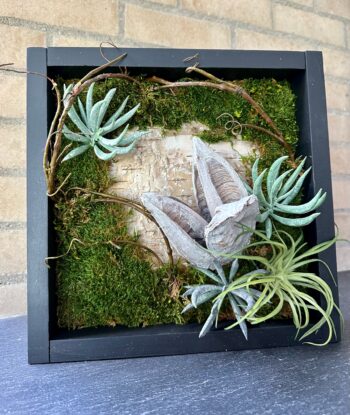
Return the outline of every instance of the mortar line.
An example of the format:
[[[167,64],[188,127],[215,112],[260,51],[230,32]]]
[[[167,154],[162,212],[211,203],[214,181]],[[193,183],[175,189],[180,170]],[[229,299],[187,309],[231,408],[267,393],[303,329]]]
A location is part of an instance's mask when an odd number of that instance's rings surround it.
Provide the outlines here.
[[[29,28],[33,30],[55,34],[68,36],[75,37],[79,36],[81,37],[92,38],[100,41],[104,40],[108,37],[112,37],[110,33],[100,33],[92,31],[88,31],[79,29],[72,27],[61,26],[51,25],[43,23],[14,17],[0,16],[0,24],[16,27],[22,27]]]
[[[24,118],[6,117],[0,116],[0,127],[1,125],[8,126],[12,126],[25,125],[26,119]]]
[[[343,174],[332,174],[332,181],[350,181],[350,174],[346,174],[347,173]]]
[[[271,0],[274,4],[278,4],[290,7],[296,9],[302,10],[307,12],[311,12],[316,15],[321,17],[325,17],[338,21],[345,23],[349,23],[350,19],[342,16],[324,12],[320,10],[317,10],[317,6],[316,8],[314,1],[312,7],[304,5],[297,3],[293,3],[288,0]],[[337,0],[340,1],[342,0]]]
[[[25,273],[0,273],[0,287],[6,285],[12,285],[26,282],[27,276],[27,274]]]
[[[327,110],[329,114],[334,115],[340,115],[349,117],[350,115],[350,111],[338,109],[332,108],[328,108]]]
[[[26,177],[26,169],[20,168],[8,168],[0,167],[0,177]]]
[[[0,222],[0,231],[6,231],[21,230],[25,230],[26,228],[26,222]]]
[[[326,47],[345,52],[350,52],[347,48],[337,45],[332,44],[315,39],[302,36],[281,31],[273,30],[273,28],[268,28],[254,25],[254,24],[228,19],[218,16],[211,16],[201,12],[184,9],[176,10],[178,9],[169,9],[171,15],[190,17],[201,21],[205,20],[216,24],[221,23],[228,26],[233,23],[236,23],[236,28],[243,29],[274,36],[296,41],[300,40],[310,43],[310,46],[318,48]],[[168,6],[146,2],[142,2],[142,6],[140,6],[139,0],[128,0],[123,4],[133,4],[148,10],[153,11],[166,12]],[[172,12],[176,11],[176,13]]]

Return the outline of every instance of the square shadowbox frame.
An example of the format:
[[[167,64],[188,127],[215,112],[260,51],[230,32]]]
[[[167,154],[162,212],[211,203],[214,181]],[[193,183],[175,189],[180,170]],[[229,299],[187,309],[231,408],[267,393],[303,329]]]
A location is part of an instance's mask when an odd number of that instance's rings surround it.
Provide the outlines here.
[[[247,342],[238,328],[227,331],[220,328],[211,331],[202,339],[197,338],[201,325],[166,325],[143,328],[96,328],[71,331],[59,329],[56,322],[56,302],[54,266],[50,270],[43,259],[56,254],[52,204],[47,195],[42,163],[44,145],[56,104],[50,83],[43,77],[28,73],[27,82],[27,147],[28,275],[28,353],[29,363],[43,363],[168,355],[287,346],[299,344],[295,339],[296,331],[291,321],[273,321],[250,328]],[[321,52],[254,51],[130,48],[117,50],[110,48],[103,52],[111,60],[117,53],[128,52],[122,63],[133,74],[153,74],[174,80],[184,75],[184,70],[188,65],[183,59],[199,53],[199,66],[224,79],[234,79],[271,77],[289,80],[297,97],[297,119],[300,131],[298,154],[307,156],[307,163],[314,167],[304,190],[305,197],[310,199],[320,187],[327,191],[328,197],[320,209],[322,214],[306,229],[305,236],[309,243],[319,243],[334,237],[334,224],[325,92],[322,56]],[[93,68],[105,63],[98,48],[28,48],[28,71],[41,73],[52,78],[59,76],[70,78],[83,75]],[[337,277],[335,246],[317,256],[329,264],[332,274]],[[331,287],[336,304],[338,304],[338,290],[323,266],[315,265],[315,270]],[[317,333],[310,337],[311,341],[322,341],[328,333],[324,326]],[[337,335],[332,341],[340,340],[340,318],[334,311],[333,316]],[[108,71],[119,71],[118,67],[111,67]]]

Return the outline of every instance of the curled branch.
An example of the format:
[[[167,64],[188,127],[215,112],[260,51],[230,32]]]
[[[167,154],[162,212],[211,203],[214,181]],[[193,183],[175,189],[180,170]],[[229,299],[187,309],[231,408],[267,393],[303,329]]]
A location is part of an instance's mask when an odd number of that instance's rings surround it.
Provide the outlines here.
[[[187,68],[186,72],[190,73],[190,72],[194,71],[204,76],[210,80],[208,81],[183,81],[171,82],[155,76],[149,78],[149,81],[161,84],[161,86],[154,88],[155,90],[162,89],[167,89],[196,86],[201,87],[207,87],[224,91],[237,95],[239,95],[248,102],[265,121],[274,132],[267,130],[262,127],[249,125],[244,125],[247,127],[253,128],[257,130],[265,132],[277,140],[287,151],[291,161],[292,166],[296,166],[295,161],[294,153],[291,146],[285,139],[283,135],[269,116],[262,108],[241,86],[234,83],[222,80],[207,72],[195,66],[191,67]]]
[[[131,79],[127,74],[98,74],[110,66],[118,62],[124,58],[127,54],[123,54],[105,64],[93,69],[75,84],[72,92],[66,103],[60,116],[61,104],[61,97],[59,91],[55,89],[58,106],[54,119],[51,125],[45,151],[43,164],[44,164],[46,173],[47,181],[48,194],[54,194],[55,179],[55,175],[58,163],[58,159],[60,152],[62,141],[62,131],[69,111],[81,91],[93,82],[99,80],[112,77],[118,77],[126,79]],[[56,127],[57,122],[57,126],[53,148],[50,161],[47,149],[48,149],[52,134]]]

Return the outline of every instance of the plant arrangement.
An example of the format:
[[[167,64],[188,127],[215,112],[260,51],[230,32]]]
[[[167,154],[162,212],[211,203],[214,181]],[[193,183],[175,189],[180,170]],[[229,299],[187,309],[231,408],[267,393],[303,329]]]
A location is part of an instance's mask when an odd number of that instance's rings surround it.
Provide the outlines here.
[[[62,161],[66,161],[72,158],[82,154],[90,148],[92,148],[99,159],[107,161],[118,155],[128,154],[134,148],[136,143],[146,132],[137,132],[128,136],[126,135],[129,125],[127,125],[119,135],[112,139],[105,138],[105,135],[114,131],[125,124],[136,112],[140,104],[138,104],[124,115],[121,115],[125,108],[128,100],[128,96],[114,114],[107,120],[103,126],[101,125],[106,114],[109,105],[116,91],[116,88],[110,90],[103,100],[93,104],[93,95],[94,83],[92,83],[88,89],[85,108],[78,97],[79,115],[74,106],[71,106],[68,112],[68,116],[75,126],[79,129],[79,133],[72,132],[65,124],[62,130],[65,137],[70,141],[77,142],[81,144],[66,154]],[[68,99],[74,86],[73,83],[66,88],[64,85],[64,90],[63,101],[65,106],[68,105]]]
[[[281,316],[283,309],[296,326],[298,339],[303,340],[326,326],[329,335],[320,345],[327,345],[335,334],[332,313],[339,310],[334,302],[330,286],[312,270],[312,264],[321,261],[315,256],[335,243],[336,238],[314,246],[307,246],[301,231],[319,216],[317,211],[328,195],[321,189],[308,201],[302,203],[304,186],[311,167],[304,170],[307,160],[296,158],[297,128],[295,117],[295,99],[288,84],[271,80],[255,80],[233,81],[222,80],[194,65],[185,71],[193,77],[172,82],[158,77],[133,77],[125,72],[105,72],[110,66],[122,60],[124,54],[90,72],[80,80],[50,80],[57,97],[57,108],[47,139],[43,163],[48,193],[54,202],[58,252],[56,257],[46,259],[57,268],[58,324],[70,328],[112,325],[141,326],[174,323],[182,324],[195,321],[203,324],[199,337],[207,335],[214,326],[227,330],[239,326],[245,339],[249,334],[249,327]],[[137,145],[147,146],[147,130],[154,125],[175,130],[190,121],[204,122],[208,128],[192,138],[192,189],[194,204],[190,206],[172,195],[153,191],[140,194],[137,200],[108,192],[112,184],[109,173],[111,162],[142,151]],[[128,218],[136,211],[157,227],[163,238],[168,257],[166,262],[128,230]],[[232,141],[238,139],[255,142],[255,151],[243,159],[246,174],[237,171],[227,160],[211,147],[211,143]],[[232,127],[220,123],[225,115],[230,115]],[[92,286],[85,296],[78,288]]]

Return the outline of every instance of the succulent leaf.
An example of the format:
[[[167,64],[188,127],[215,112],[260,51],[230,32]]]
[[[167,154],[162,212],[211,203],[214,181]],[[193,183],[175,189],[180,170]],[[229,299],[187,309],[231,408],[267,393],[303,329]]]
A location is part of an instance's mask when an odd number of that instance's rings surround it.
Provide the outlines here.
[[[232,284],[239,267],[238,259],[235,259],[231,265],[229,276],[227,279],[221,264],[215,261],[215,273],[206,269],[197,268],[217,284],[206,284],[187,286],[187,291],[181,296],[185,298],[190,297],[192,301],[182,310],[182,314],[191,309],[196,308],[201,304],[214,299],[210,314],[207,319],[202,328],[199,337],[203,337],[211,328],[215,324],[217,326],[220,310],[226,296],[220,295]],[[243,288],[239,288],[234,291],[229,292],[227,296],[230,306],[238,321],[242,318],[244,313],[252,308],[255,304],[256,299],[261,295],[260,291],[254,289],[248,290]],[[248,335],[246,321],[241,321],[239,325],[246,339]]]
[[[271,191],[269,195],[269,198],[270,202],[274,201],[283,183],[283,180],[290,174],[291,170],[289,170],[285,172],[277,178],[276,179],[272,186]]]
[[[229,301],[232,309],[238,321],[242,318],[242,313],[239,306],[236,301],[235,297],[231,292],[228,296]],[[247,325],[245,321],[243,321],[239,323],[239,325],[244,336],[247,341],[248,339],[248,334]]]
[[[299,227],[306,226],[309,224],[321,214],[319,213],[314,213],[314,214],[301,218],[287,218],[274,214],[271,215],[273,219],[285,225],[293,227]]]
[[[87,135],[91,134],[90,130],[89,129],[84,123],[79,116],[77,112],[74,107],[73,105],[68,112],[68,115],[69,117],[76,126],[82,133]]]
[[[218,275],[211,271],[207,269],[203,268],[196,268],[203,273],[215,282],[219,283],[220,285],[222,282],[222,280]],[[186,294],[185,292],[184,296],[189,295],[186,290]]]
[[[65,126],[63,128],[63,133],[68,140],[75,142],[83,143],[85,145],[72,150],[62,161],[68,160],[83,153],[88,147],[92,147],[97,157],[103,160],[107,161],[119,155],[124,155],[130,152],[134,148],[136,143],[147,132],[141,131],[135,132],[127,136],[128,124],[117,137],[109,139],[103,136],[112,132],[127,122],[136,112],[140,104],[137,105],[122,116],[121,115],[125,108],[128,98],[125,99],[118,109],[108,120],[103,126],[102,123],[109,106],[116,92],[115,88],[111,89],[106,95],[103,100],[93,103],[93,95],[94,83],[92,83],[87,91],[85,109],[79,97],[78,102],[79,114],[74,106],[69,109],[68,116],[78,129],[79,133],[73,132]],[[68,87],[64,86],[64,104],[67,105],[68,96],[74,87],[71,83]]]
[[[291,188],[299,176],[302,170],[306,160],[306,156],[300,163],[291,175],[283,186],[281,190],[281,194],[286,194]]]
[[[320,213],[315,213],[305,217],[295,218],[281,216],[280,214],[295,215],[305,215],[317,209],[324,201],[327,194],[320,189],[314,197],[309,201],[305,203],[297,205],[289,204],[299,195],[305,180],[311,169],[311,167],[301,174],[306,158],[304,158],[295,170],[288,170],[281,174],[279,174],[282,164],[288,157],[284,155],[275,161],[268,170],[266,181],[267,195],[265,196],[263,189],[263,185],[266,173],[266,168],[259,176],[258,169],[258,158],[254,163],[252,170],[253,187],[250,193],[255,195],[258,199],[260,213],[257,217],[257,221],[265,224],[265,231],[268,238],[271,238],[273,225],[272,221],[275,220],[285,225],[294,227],[305,226],[312,222]]]
[[[62,161],[66,161],[75,157],[82,154],[89,149],[90,145],[84,145],[77,147],[69,152],[63,159]]]
[[[272,186],[277,178],[279,174],[280,168],[282,164],[288,157],[289,156],[283,156],[274,161],[274,162],[271,166],[268,173],[267,178],[267,188],[268,194],[271,194],[272,188]]]
[[[82,118],[82,120],[86,125],[87,123],[88,122],[86,113],[82,103],[79,97],[77,99],[80,113]]]
[[[97,128],[99,128],[105,115],[109,105],[117,89],[113,88],[107,94],[102,103],[97,119]]]
[[[302,214],[307,213],[319,207],[324,201],[327,195],[327,193],[326,192],[322,193],[322,189],[320,189],[316,195],[308,202],[300,205],[297,205],[293,206],[276,203],[276,211],[289,214]]]
[[[213,306],[211,310],[210,314],[203,326],[199,334],[199,338],[204,337],[209,331],[213,325],[214,322],[217,318],[219,312],[218,307],[218,301],[216,301]]]
[[[218,295],[221,291],[221,289],[214,285],[200,285],[194,290],[191,297],[191,301],[194,307],[196,308],[201,304]]]
[[[260,205],[268,206],[268,202],[267,202],[262,190],[262,183],[267,169],[265,169],[258,177],[256,181],[254,183],[252,193],[257,196],[257,197],[259,201]]]
[[[91,112],[93,104],[93,91],[95,83],[92,83],[89,88],[87,93],[86,102],[86,113],[87,117],[90,117]]]
[[[231,267],[229,275],[229,282],[233,282],[232,281],[238,270],[239,266],[238,260],[237,259],[233,261]]]
[[[112,129],[115,129],[121,126],[131,119],[138,109],[140,105],[141,104],[137,104],[136,106],[121,117],[116,120],[113,125],[114,128]]]
[[[290,191],[285,194],[285,197],[282,198],[282,202],[283,204],[287,204],[293,200],[299,193],[302,188],[304,181],[306,177],[311,170],[311,167],[310,167],[300,176],[295,185]]]
[[[114,114],[107,120],[102,129],[102,134],[108,133],[109,132],[113,130],[107,130],[113,125],[115,121],[120,115],[124,110],[128,101],[128,98],[130,97],[127,97],[120,106]]]
[[[81,134],[75,133],[70,130],[65,126],[64,126],[62,131],[65,137],[71,141],[73,141],[87,144],[91,141],[86,136]]]

